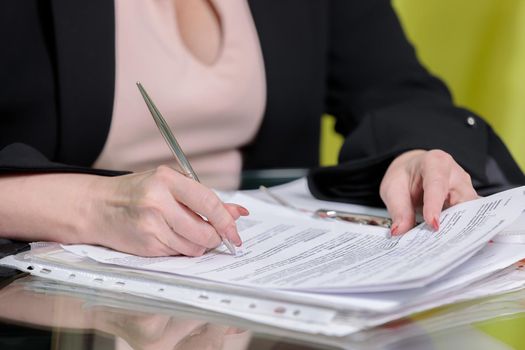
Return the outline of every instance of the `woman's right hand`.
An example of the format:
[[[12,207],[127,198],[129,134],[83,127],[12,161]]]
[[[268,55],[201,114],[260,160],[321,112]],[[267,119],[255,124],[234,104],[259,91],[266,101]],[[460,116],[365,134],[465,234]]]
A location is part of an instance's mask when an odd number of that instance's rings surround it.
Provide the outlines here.
[[[208,249],[217,247],[221,242],[221,237],[227,239],[239,247],[242,243],[236,228],[235,220],[242,216],[248,215],[248,211],[239,205],[223,203],[214,192],[203,185],[186,177],[168,166],[160,166],[156,170],[115,177],[93,177],[88,187],[89,206],[87,210],[88,218],[81,240],[86,243],[103,245],[117,250],[143,256],[160,256],[175,255],[200,256]],[[196,212],[206,217],[206,221]]]

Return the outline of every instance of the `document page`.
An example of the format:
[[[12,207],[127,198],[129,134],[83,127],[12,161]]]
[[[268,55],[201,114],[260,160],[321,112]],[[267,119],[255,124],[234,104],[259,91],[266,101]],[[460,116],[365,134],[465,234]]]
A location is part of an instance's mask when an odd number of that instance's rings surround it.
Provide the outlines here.
[[[171,273],[225,283],[256,287],[304,291],[337,292],[356,292],[397,290],[424,286],[437,279],[472,256],[500,231],[517,219],[525,208],[525,186],[455,206],[444,211],[440,218],[440,228],[438,232],[422,224],[400,237],[388,238],[384,235],[384,229],[370,226],[315,219],[302,214],[282,213],[283,208],[268,204],[239,193],[228,200],[250,208],[251,216],[238,220],[238,228],[244,242],[241,253],[236,256],[230,256],[223,247],[197,258],[178,257],[146,258],[116,252],[105,248],[82,245],[64,246],[69,251],[105,263]]]
[[[441,298],[448,293],[458,294],[460,290],[473,283],[502,270],[525,258],[525,250],[522,246],[517,244],[489,243],[466,262],[442,278],[424,287],[406,290],[375,293],[329,294],[314,294],[325,301],[331,301],[335,304],[339,304],[342,308],[349,305],[369,306],[370,310],[383,312],[407,307],[409,305],[420,304]],[[312,293],[294,292],[300,300],[305,294],[311,297]],[[350,295],[352,300],[347,300]]]
[[[525,210],[520,217],[513,223],[498,234],[494,239],[494,241],[504,243],[510,243],[525,244]]]

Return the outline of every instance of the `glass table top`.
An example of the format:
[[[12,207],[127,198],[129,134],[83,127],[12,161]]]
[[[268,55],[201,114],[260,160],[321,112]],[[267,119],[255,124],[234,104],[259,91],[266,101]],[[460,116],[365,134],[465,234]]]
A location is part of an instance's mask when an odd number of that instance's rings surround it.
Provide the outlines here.
[[[240,349],[282,350],[286,349],[525,349],[525,290],[454,305],[433,310],[342,338],[335,338],[299,333],[257,324],[237,318],[186,306],[124,294],[107,292],[26,276],[0,289],[0,349]]]

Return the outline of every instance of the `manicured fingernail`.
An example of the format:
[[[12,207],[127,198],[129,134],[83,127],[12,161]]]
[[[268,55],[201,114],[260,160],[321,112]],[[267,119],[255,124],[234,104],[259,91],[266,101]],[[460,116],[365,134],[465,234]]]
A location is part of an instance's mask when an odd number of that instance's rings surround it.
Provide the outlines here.
[[[248,216],[250,213],[247,208],[244,207],[239,205],[238,208],[239,208],[239,212],[241,215],[242,216]]]
[[[398,234],[399,230],[399,226],[400,225],[396,224],[391,228],[391,236],[396,236]]]
[[[438,231],[439,229],[439,223],[437,219],[437,218],[434,217],[433,221],[432,222],[432,226],[435,231]]]

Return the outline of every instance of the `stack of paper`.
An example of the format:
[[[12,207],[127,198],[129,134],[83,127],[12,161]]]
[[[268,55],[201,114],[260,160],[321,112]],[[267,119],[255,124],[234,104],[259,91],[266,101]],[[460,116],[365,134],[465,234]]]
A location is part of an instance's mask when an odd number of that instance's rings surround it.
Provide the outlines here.
[[[388,238],[385,228],[311,218],[306,214],[262,201],[242,193],[235,193],[228,200],[250,208],[251,216],[238,220],[238,228],[244,242],[241,254],[231,256],[221,247],[199,258],[177,257],[146,258],[113,251],[105,248],[85,245],[58,246],[50,245],[13,257],[4,258],[1,263],[49,278],[193,305],[261,322],[306,332],[341,336],[413,313],[446,304],[522,288],[524,283],[523,272],[511,265],[525,257],[525,246],[513,243],[489,243],[497,234],[516,222],[525,209],[525,188],[519,188],[458,205],[443,212],[438,233],[423,224],[400,237]],[[303,181],[275,190],[298,207],[310,209],[325,207],[370,213],[376,209],[317,201],[310,197]],[[516,237],[520,231],[519,225],[511,230]]]

